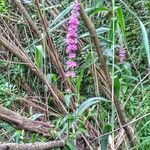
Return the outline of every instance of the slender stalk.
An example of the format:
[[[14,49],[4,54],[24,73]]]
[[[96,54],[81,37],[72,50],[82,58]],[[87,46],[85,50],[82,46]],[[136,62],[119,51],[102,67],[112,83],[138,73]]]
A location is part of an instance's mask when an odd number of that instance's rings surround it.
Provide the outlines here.
[[[114,96],[114,77],[115,73],[114,69],[115,61],[115,0],[112,0],[113,18],[112,17],[113,21],[113,27],[112,31],[113,29],[112,44],[112,54],[113,52],[112,59],[112,89],[111,93],[112,97],[111,96],[112,102],[112,117],[111,121],[112,125],[112,132],[115,128],[115,117],[114,119],[115,115],[115,111]],[[112,134],[113,140],[115,137],[114,133],[113,132]]]

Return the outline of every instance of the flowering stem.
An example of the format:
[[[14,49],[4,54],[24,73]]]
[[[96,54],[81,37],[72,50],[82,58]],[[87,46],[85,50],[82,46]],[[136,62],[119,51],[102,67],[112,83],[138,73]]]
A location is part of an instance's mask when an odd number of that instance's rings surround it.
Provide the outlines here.
[[[73,69],[74,68],[78,65],[77,64],[74,60],[76,57],[76,53],[75,53],[77,49],[77,38],[78,34],[77,33],[79,22],[78,18],[79,16],[79,12],[78,12],[80,8],[80,5],[77,0],[75,0],[73,4],[72,5],[71,15],[69,19],[68,26],[68,30],[66,38],[66,42],[67,46],[66,49],[66,53],[68,58],[66,59],[68,59],[66,63],[67,68],[66,71],[66,77],[70,77],[74,78],[76,75]]]

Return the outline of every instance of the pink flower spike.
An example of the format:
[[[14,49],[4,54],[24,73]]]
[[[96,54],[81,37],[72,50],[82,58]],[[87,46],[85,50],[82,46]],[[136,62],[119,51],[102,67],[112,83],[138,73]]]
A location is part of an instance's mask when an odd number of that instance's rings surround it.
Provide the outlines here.
[[[66,42],[68,45],[71,44],[77,44],[77,39],[72,38],[68,38],[67,37]]]
[[[69,53],[68,58],[75,58],[76,56],[76,54],[74,53]]]
[[[73,25],[69,25],[68,32],[72,33],[73,32],[77,32],[77,25],[71,24]]]
[[[80,3],[79,5],[78,1],[75,1],[72,6],[72,9],[78,11],[80,8]]]
[[[80,3],[76,0],[75,0],[71,7],[72,7],[71,14],[71,16],[69,18],[68,25],[68,29],[66,37],[66,43],[67,47],[66,48],[66,52],[68,55],[68,59],[69,59],[66,63],[67,68],[66,77],[74,77],[76,76],[74,71],[72,71],[72,67],[73,68],[77,66],[77,63],[73,61],[76,56],[75,51],[77,50],[77,46],[78,38],[77,40],[78,35],[77,32],[79,23],[79,19],[78,18],[80,14],[79,15]]]
[[[75,17],[79,17],[80,13],[78,12],[75,11],[77,10],[73,10],[71,13],[71,14],[77,16]]]
[[[78,19],[75,19],[75,16],[72,16],[72,18],[70,18],[69,23],[71,25],[78,25],[79,23]]]
[[[73,51],[76,51],[77,50],[77,46],[74,44],[69,45],[71,44],[69,44],[66,49],[66,52],[67,54]]]
[[[70,61],[70,60],[66,62],[67,68],[73,68],[77,66],[77,63],[73,61]]]
[[[119,54],[118,54],[120,61],[120,63],[124,62],[126,58],[126,52],[124,48],[120,48],[119,50]]]
[[[71,33],[70,31],[67,35],[67,39],[70,38],[76,38],[77,37],[77,33],[73,31]]]
[[[65,75],[67,76],[65,77],[76,77],[76,76],[75,72],[71,71],[67,71]]]

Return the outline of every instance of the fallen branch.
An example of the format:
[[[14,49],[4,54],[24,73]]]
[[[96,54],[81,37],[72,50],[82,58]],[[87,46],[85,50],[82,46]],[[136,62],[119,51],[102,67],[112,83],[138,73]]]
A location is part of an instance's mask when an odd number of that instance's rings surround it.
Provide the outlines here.
[[[44,136],[46,136],[50,137],[51,135],[50,131],[53,130],[54,130],[54,125],[50,124],[46,122],[40,121],[33,121],[27,118],[20,115],[20,114],[10,110],[6,108],[1,105],[0,106],[0,118],[5,121],[12,124],[13,125],[17,128],[22,129],[33,132],[41,134]]]
[[[9,150],[7,149],[12,150],[48,150],[54,148],[60,147],[64,147],[65,145],[65,140],[55,140],[57,141],[52,141],[45,143],[38,143],[40,142],[36,143],[32,144],[32,143],[23,144],[13,143],[6,143],[0,144],[0,150]]]

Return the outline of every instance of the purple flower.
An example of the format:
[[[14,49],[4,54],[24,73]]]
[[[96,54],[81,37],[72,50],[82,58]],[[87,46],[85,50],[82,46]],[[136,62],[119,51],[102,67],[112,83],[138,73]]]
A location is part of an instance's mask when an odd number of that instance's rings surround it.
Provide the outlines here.
[[[125,61],[126,57],[126,53],[125,49],[121,47],[119,50],[118,54],[119,58],[119,59],[121,63]]]
[[[75,0],[73,4],[72,5],[71,16],[69,18],[68,25],[68,29],[66,37],[66,45],[67,43],[66,52],[68,55],[68,61],[66,63],[67,68],[66,77],[74,77],[76,76],[74,71],[71,70],[77,66],[77,64],[74,60],[76,57],[75,51],[77,50],[77,36],[78,36],[77,32],[79,23],[79,18],[78,20],[79,14],[79,12],[78,12],[80,8],[80,5],[77,0]]]
[[[67,35],[67,39],[72,38],[73,38],[77,37],[77,33],[74,31],[71,32],[73,33],[68,33]]]
[[[73,61],[69,60],[66,62],[67,68],[73,68],[77,66],[77,63]]]
[[[66,49],[66,53],[68,54],[73,52],[77,50],[77,48],[76,44],[71,44],[73,45],[68,45]]]
[[[79,23],[79,22],[78,18],[74,18],[77,17],[75,15],[72,17],[70,17],[69,24],[72,25],[78,25]]]
[[[77,39],[76,39],[72,37],[73,38],[69,37],[71,38],[68,38],[67,37],[66,42],[68,45],[73,44],[77,44]]]
[[[76,56],[76,54],[74,53],[69,53],[68,56],[68,58],[75,58]]]
[[[74,71],[67,71],[65,75],[67,76],[65,77],[75,77],[76,75]]]

